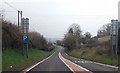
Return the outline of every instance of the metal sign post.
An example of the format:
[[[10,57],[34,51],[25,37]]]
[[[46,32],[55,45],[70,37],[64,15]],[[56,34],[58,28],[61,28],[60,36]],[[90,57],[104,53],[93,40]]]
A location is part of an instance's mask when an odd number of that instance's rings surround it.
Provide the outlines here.
[[[111,40],[112,52],[112,56],[115,54],[117,58],[118,56],[117,52],[118,54],[118,20],[111,20],[111,24],[112,22],[111,27]]]
[[[28,32],[29,34],[29,19],[27,18],[22,18],[22,36],[23,48],[23,56],[24,54],[24,44],[26,44],[26,56],[28,59],[28,47],[29,37]]]

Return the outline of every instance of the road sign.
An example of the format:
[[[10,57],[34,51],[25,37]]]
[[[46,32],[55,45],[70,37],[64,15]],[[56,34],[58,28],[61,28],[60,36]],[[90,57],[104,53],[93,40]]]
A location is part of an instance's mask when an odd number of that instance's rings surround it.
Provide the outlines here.
[[[28,36],[27,35],[23,35],[22,38],[22,42],[24,43],[28,43]]]
[[[23,57],[24,55],[24,44],[28,45],[27,46],[26,53],[27,59],[28,57],[28,46],[29,38],[28,40],[29,27],[29,19],[27,18],[22,18],[22,25],[21,23],[22,31],[22,36],[23,48]]]
[[[27,18],[22,18],[22,36],[23,34],[22,39],[23,43],[28,43],[28,38],[29,26],[29,19]]]
[[[111,35],[117,35],[118,31],[117,32],[118,28],[118,20],[111,20],[111,24],[112,22],[111,27]]]
[[[112,22],[111,27],[111,40],[112,52],[112,56],[115,49],[116,58],[118,55],[117,56],[118,48],[118,20],[111,20],[111,24]],[[115,46],[115,47],[114,48],[114,46]]]
[[[22,33],[25,35],[27,35],[29,31],[29,19],[27,18],[22,18]]]
[[[110,41],[112,41],[112,45],[116,45],[116,36],[112,36],[112,40]]]

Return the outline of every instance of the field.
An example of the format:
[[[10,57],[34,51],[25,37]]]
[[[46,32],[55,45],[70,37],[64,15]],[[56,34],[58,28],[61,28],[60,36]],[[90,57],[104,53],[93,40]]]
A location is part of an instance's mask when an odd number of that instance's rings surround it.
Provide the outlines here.
[[[19,50],[9,49],[4,49],[2,52],[2,67],[3,71],[20,71],[33,64],[39,61],[52,54],[55,50],[55,49],[51,51],[45,51],[34,49],[29,49],[28,52],[29,58],[26,58],[26,56],[22,56],[19,52],[21,52]]]
[[[103,42],[110,40],[110,36],[106,36],[104,37],[98,38],[98,41],[102,43]]]

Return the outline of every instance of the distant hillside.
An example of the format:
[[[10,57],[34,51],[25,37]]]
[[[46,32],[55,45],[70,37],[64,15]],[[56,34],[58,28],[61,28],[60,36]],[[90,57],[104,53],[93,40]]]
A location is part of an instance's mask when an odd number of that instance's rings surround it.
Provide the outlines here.
[[[58,40],[62,40],[62,38],[46,38],[47,41],[53,43],[54,43]]]

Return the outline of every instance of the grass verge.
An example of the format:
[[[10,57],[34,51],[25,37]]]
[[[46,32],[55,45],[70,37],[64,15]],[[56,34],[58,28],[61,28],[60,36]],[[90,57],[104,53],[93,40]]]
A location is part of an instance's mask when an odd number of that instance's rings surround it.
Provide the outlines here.
[[[34,49],[30,49],[28,50],[28,54],[29,58],[26,58],[26,56],[22,56],[19,52],[21,50],[9,49],[4,49],[2,52],[2,70],[5,71],[20,71],[33,64],[45,58],[53,53],[56,49],[57,48],[53,49],[52,51],[45,51]]]
[[[94,53],[95,52],[95,50],[92,51],[92,50],[89,49],[89,51],[88,51],[88,48],[84,48],[84,49],[75,49],[71,51],[68,51],[65,47],[65,50],[67,54],[69,55],[77,58],[80,58],[80,59],[86,59],[86,60],[90,60],[95,62],[100,62],[100,63],[109,64],[110,65],[118,66],[118,59],[115,58],[111,59],[111,56],[106,54],[103,54],[103,55],[98,55]],[[95,49],[95,48],[94,49]]]

